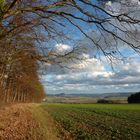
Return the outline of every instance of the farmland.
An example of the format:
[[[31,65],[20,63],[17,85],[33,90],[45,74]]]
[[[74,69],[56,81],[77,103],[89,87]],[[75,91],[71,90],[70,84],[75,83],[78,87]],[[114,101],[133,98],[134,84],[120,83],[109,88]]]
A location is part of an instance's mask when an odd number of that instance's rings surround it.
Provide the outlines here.
[[[45,103],[37,104],[27,103],[29,104],[24,104],[2,105],[0,108],[0,140],[42,140],[114,140],[140,140],[140,104],[49,104]]]
[[[120,139],[135,140],[139,140],[140,138],[140,105],[138,104],[43,104],[41,106],[43,110],[48,112],[52,117],[55,121],[60,132],[64,139],[86,140],[94,140],[92,139],[103,140],[116,139],[116,140]]]
[[[78,96],[48,96],[46,102],[50,104],[60,103],[65,104],[90,104],[97,103],[98,100],[102,99],[110,101],[113,103],[127,103],[127,97],[110,97],[106,98],[102,97],[88,97],[82,96],[84,97]]]

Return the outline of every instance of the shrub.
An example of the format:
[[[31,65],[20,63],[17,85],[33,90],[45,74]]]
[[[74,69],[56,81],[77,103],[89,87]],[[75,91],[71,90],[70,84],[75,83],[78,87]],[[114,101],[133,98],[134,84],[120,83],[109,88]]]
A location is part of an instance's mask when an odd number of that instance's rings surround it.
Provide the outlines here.
[[[100,99],[96,102],[99,103],[114,103],[110,100]]]
[[[128,97],[128,103],[140,103],[140,92],[133,94]]]

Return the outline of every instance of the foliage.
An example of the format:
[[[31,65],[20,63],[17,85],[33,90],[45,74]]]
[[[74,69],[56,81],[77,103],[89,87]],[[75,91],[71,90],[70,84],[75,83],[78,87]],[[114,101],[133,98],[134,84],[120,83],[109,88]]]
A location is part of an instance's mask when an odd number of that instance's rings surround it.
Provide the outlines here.
[[[114,102],[110,100],[100,99],[96,102],[99,103],[112,103]]]
[[[140,103],[140,92],[133,94],[128,97],[128,103]]]

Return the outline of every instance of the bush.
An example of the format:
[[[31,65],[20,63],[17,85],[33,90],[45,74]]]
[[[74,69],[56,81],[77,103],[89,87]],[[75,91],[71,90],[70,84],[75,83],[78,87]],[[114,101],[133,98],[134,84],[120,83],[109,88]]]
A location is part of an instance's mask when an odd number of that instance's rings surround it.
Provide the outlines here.
[[[96,102],[99,103],[114,103],[110,100],[100,99]]]
[[[140,92],[133,94],[128,97],[128,103],[140,103]]]

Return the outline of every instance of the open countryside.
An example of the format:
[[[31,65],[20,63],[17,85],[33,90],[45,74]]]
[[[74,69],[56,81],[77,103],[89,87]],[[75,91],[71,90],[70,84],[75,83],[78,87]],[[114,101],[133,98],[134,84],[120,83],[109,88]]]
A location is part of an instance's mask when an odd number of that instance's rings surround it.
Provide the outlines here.
[[[19,139],[40,140],[58,140],[56,139],[65,140],[88,140],[101,139],[110,140],[114,139],[116,140],[120,139],[121,140],[125,139],[132,140],[139,140],[140,136],[140,105],[138,104],[53,104],[44,103],[40,104],[21,104],[3,107],[0,108],[0,139],[11,139],[15,140]]]
[[[0,140],[140,140],[140,0],[0,0]]]
[[[84,105],[86,104],[72,105],[68,104],[46,105],[42,105],[42,106],[44,110],[49,112],[49,113],[56,121],[61,127],[60,126],[62,133],[64,130],[64,136],[67,137],[67,136],[73,138],[71,139],[84,140],[104,139],[106,140],[113,139],[117,140],[119,139],[138,140],[140,137],[140,132],[139,134],[140,128],[140,105],[129,105],[125,104],[123,105],[113,104],[115,105],[109,104],[105,104],[107,105],[101,104],[90,104]],[[66,130],[66,135],[65,133]]]

